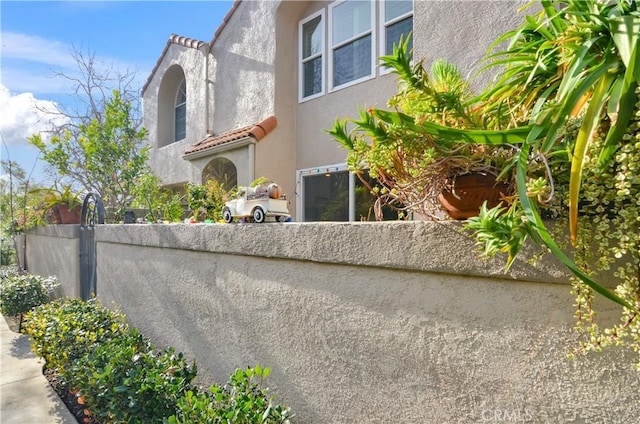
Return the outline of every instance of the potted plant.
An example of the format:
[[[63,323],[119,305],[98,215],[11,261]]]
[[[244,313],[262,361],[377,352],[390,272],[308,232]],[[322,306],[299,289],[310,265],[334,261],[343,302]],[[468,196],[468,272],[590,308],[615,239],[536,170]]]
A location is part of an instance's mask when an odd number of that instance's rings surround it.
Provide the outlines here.
[[[59,188],[56,184],[53,187],[45,189],[37,189],[33,191],[43,193],[43,205],[45,212],[49,214],[49,219],[52,224],[80,224],[82,201],[80,196],[72,191],[70,184]]]
[[[508,253],[507,268],[529,237],[553,253],[573,274],[573,292],[576,296],[578,328],[585,337],[576,351],[584,353],[608,346],[628,345],[640,355],[640,202],[640,88],[640,9],[637,0],[620,0],[607,2],[576,0],[541,0],[539,14],[528,17],[520,27],[499,38],[494,45],[498,50],[488,55],[489,67],[500,65],[500,73],[495,83],[477,98],[485,116],[501,125],[487,127],[494,130],[483,132],[470,128],[458,128],[448,123],[420,123],[395,113],[383,122],[401,122],[427,134],[453,142],[462,140],[483,145],[518,146],[512,161],[506,162],[504,170],[515,173],[517,192],[506,205],[482,209],[478,217],[470,219],[467,225],[474,233],[485,254]],[[622,306],[620,323],[601,328],[593,308],[596,293]],[[595,275],[612,270],[607,287],[596,280]],[[545,216],[559,218],[555,223],[567,222],[568,231],[562,226],[546,224]]]
[[[507,268],[520,252],[525,240],[530,238],[547,249],[571,271],[576,304],[577,327],[584,337],[575,352],[584,353],[610,346],[628,345],[640,355],[640,176],[640,6],[636,0],[597,1],[571,0],[540,0],[540,13],[526,18],[521,26],[496,40],[487,67],[500,66],[497,81],[476,99],[484,114],[487,131],[440,121],[420,122],[413,116],[397,112],[373,112],[373,120],[364,114],[358,125],[375,136],[374,143],[386,143],[388,129],[400,125],[449,142],[475,143],[480,147],[517,146],[511,160],[506,161],[501,175],[513,174],[517,192],[505,205],[481,208],[479,216],[466,221],[486,255],[508,252]],[[593,308],[596,293],[622,306],[620,323],[600,327]],[[343,145],[352,150],[362,149],[360,139],[349,137],[343,124],[333,130]],[[606,287],[593,277],[608,270],[611,274]],[[402,157],[393,154],[385,169],[403,161]],[[356,170],[363,160],[356,156],[351,164]],[[549,226],[544,217],[557,218]]]
[[[443,60],[436,60],[431,67],[431,76],[425,69],[422,60],[414,65],[408,39],[395,46],[393,55],[381,57],[381,63],[398,75],[398,93],[388,101],[391,111],[373,108],[360,111],[360,119],[338,120],[328,133],[348,151],[347,165],[377,197],[377,202],[401,210],[406,216],[410,213],[426,219],[446,219],[445,210],[453,219],[462,219],[478,214],[482,203],[487,200],[495,207],[513,193],[515,185],[512,172],[506,165],[512,161],[517,150],[511,146],[471,143],[468,138],[491,138],[491,134],[482,132],[498,124],[497,120],[488,119],[482,107],[474,100],[467,81],[463,79],[455,65]],[[467,135],[461,130],[471,128],[478,130],[478,134]],[[372,177],[376,183],[371,185],[367,176]],[[522,131],[516,130],[513,136],[522,135]],[[355,126],[348,131],[347,123]]]
[[[640,355],[640,222],[637,218],[640,214],[640,100],[640,6],[637,1],[622,0],[607,2],[569,0],[541,1],[542,11],[526,20],[520,27],[497,40],[496,46],[507,40],[507,49],[496,51],[488,57],[506,68],[495,85],[485,92],[485,102],[495,108],[509,104],[505,111],[524,110],[531,129],[518,154],[516,176],[518,195],[508,213],[500,215],[488,209],[468,224],[487,254],[509,249],[509,265],[528,236],[547,248],[570,269],[575,276],[572,283],[577,305],[577,327],[584,336],[578,351],[583,353],[609,346],[628,345]],[[596,292],[622,306],[620,323],[600,328],[594,309]],[[560,225],[550,226],[541,219],[550,207],[558,215]],[[532,168],[536,162],[546,162],[546,171],[542,177],[533,175]],[[611,272],[606,287],[595,279],[604,272]],[[565,158],[556,162],[558,153]]]

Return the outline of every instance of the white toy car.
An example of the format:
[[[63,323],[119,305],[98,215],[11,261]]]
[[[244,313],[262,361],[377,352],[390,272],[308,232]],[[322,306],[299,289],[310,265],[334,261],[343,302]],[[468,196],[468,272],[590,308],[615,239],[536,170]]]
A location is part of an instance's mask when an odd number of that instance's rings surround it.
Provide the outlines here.
[[[222,217],[226,223],[231,223],[235,219],[244,219],[251,222],[260,223],[264,222],[267,217],[274,217],[276,221],[283,222],[290,218],[288,207],[288,202],[277,184],[273,183],[267,186],[245,187],[241,188],[236,199],[226,202],[222,212]]]

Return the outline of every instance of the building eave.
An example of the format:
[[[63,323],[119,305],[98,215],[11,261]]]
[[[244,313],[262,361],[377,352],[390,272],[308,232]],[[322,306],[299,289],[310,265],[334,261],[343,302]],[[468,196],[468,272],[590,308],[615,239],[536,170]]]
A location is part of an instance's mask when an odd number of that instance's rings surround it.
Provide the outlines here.
[[[257,140],[251,136],[248,136],[243,138],[230,142],[210,147],[206,149],[184,154],[182,157],[185,160],[191,161],[197,159],[213,155],[218,154],[225,151],[237,149],[245,146],[257,143]]]

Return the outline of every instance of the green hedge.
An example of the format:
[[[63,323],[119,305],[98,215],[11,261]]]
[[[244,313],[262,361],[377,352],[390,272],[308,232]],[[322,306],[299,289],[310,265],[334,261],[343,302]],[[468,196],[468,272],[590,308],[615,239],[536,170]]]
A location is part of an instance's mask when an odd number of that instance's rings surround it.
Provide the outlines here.
[[[33,337],[33,350],[46,361],[46,367],[55,369],[62,384],[82,398],[93,415],[104,424],[111,423],[288,423],[291,414],[288,408],[276,404],[263,384],[270,370],[259,366],[236,371],[225,386],[215,384],[206,392],[192,383],[198,372],[195,362],[190,365],[182,354],[170,348],[160,350],[135,329],[128,326],[122,313],[104,308],[98,300],[84,301],[77,299],[55,301],[35,308],[25,316],[25,332]]]
[[[15,316],[26,313],[35,307],[41,305],[50,301],[50,296],[55,288],[59,285],[56,277],[43,277],[36,275],[21,272],[15,267],[3,267],[0,271],[0,310],[3,315],[8,316]]]

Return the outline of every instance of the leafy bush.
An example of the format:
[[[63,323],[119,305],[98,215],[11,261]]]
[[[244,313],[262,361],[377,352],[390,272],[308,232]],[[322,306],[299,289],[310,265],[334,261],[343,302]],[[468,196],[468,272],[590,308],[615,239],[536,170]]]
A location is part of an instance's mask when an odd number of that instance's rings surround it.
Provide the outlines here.
[[[158,350],[148,339],[126,324],[124,315],[102,307],[96,299],[87,302],[77,299],[55,301],[35,308],[26,317],[26,332],[33,337],[33,350],[44,359],[48,368],[57,370],[60,385],[82,397],[90,413],[103,423],[288,423],[289,409],[274,404],[263,384],[270,371],[259,367],[235,371],[226,386],[213,385],[209,393],[201,392],[192,383],[197,373],[195,362],[190,365],[181,353],[176,353],[173,348]]]
[[[184,397],[178,401],[178,413],[168,419],[168,424],[203,424],[226,423],[250,424],[255,423],[288,423],[291,416],[290,409],[273,403],[273,398],[268,396],[268,389],[263,388],[263,383],[269,374],[271,369],[258,366],[245,370],[237,369],[224,388],[217,385],[212,386],[209,393],[192,390],[187,391]]]
[[[172,348],[156,351],[150,341],[133,328],[131,330],[98,346],[68,367],[64,374],[65,379],[70,387],[78,388],[94,415],[104,422],[129,422],[162,423],[163,419],[175,413],[178,400],[189,387],[196,374],[196,365],[190,366],[181,353],[176,355]]]
[[[147,172],[137,178],[135,186],[131,189],[134,199],[131,206],[144,208],[149,211],[145,218],[148,221],[156,222],[161,220],[173,222],[177,222],[181,221],[184,211],[182,197],[162,187],[160,178],[150,172]]]
[[[32,349],[45,360],[48,368],[55,369],[62,373],[69,364],[85,355],[99,344],[120,336],[126,332],[128,328],[123,315],[119,312],[115,312],[101,306],[99,301],[95,299],[87,302],[77,299],[66,299],[52,302],[35,308],[25,316],[25,333],[31,335],[33,342]]]
[[[23,314],[35,307],[46,303],[50,301],[50,294],[59,284],[55,276],[45,277],[26,273],[21,275],[16,268],[10,268],[2,273],[0,284],[1,289],[0,296],[0,310],[3,315],[14,316]]]
[[[214,221],[218,221],[222,219],[222,208],[231,195],[227,188],[220,182],[216,180],[209,180],[204,184],[200,185],[190,183],[185,186],[187,202],[190,209],[193,215],[193,220],[201,220],[210,219]]]
[[[9,234],[3,231],[1,232],[0,247],[0,265],[5,266],[9,266],[14,264],[16,260],[16,253],[13,242],[12,238]]]
[[[21,274],[21,270],[17,267],[15,266],[10,265],[6,266],[1,266],[0,269],[0,284],[2,284],[6,278],[7,279],[8,279]]]

